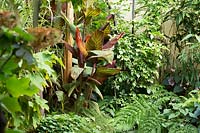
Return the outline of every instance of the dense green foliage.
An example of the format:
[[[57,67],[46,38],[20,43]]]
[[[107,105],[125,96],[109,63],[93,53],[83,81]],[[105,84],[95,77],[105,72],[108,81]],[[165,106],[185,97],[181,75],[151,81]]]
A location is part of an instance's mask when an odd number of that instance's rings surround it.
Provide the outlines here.
[[[39,14],[38,28],[31,28],[35,19],[33,14],[36,8],[31,0],[2,0],[0,3],[0,9],[15,11],[19,13],[0,11],[0,111],[5,112],[5,116],[8,120],[8,133],[18,129],[31,132],[86,132],[90,133],[123,132],[154,133],[198,133],[200,130],[200,100],[199,85],[200,87],[199,74],[200,57],[199,53],[200,35],[199,25],[200,27],[200,2],[197,0],[173,0],[138,0],[133,22],[125,20],[122,12],[128,11],[130,7],[127,6],[128,0],[112,2],[105,0],[54,0],[42,1]],[[69,83],[63,85],[64,65],[61,60],[65,60],[65,53],[67,48],[73,55],[72,66],[72,70],[70,70]],[[74,7],[74,23],[71,23],[64,12],[66,11],[66,2],[71,1]],[[64,41],[68,39],[68,30],[72,34],[74,42],[71,45]],[[43,110],[40,109],[45,109],[46,116],[42,117]],[[107,80],[108,76],[114,76]],[[122,32],[125,32],[124,37]],[[54,46],[50,48],[47,46]],[[58,112],[55,114],[51,112]]]
[[[113,132],[113,128],[111,124],[107,123],[110,121],[107,118],[96,113],[95,114],[95,118],[93,115],[90,119],[90,117],[85,117],[74,114],[70,114],[54,115],[50,115],[46,117],[41,121],[36,130],[40,133],[46,132],[50,133],[59,132],[72,132],[76,133],[81,132],[93,133],[104,132],[106,133]]]

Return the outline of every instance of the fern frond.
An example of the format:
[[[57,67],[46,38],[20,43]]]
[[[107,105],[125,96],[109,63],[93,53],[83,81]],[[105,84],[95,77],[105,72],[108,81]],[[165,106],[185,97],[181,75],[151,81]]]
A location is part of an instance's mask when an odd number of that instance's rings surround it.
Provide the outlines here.
[[[137,97],[135,97],[135,100],[130,104],[124,107],[116,114],[115,121],[115,126],[119,132],[123,131],[127,131],[136,127],[133,126],[138,126],[138,131],[146,133],[150,133],[154,131],[158,132],[159,133],[161,129],[161,124],[160,126],[161,121],[159,118],[159,111],[145,99],[141,96]]]
[[[176,123],[171,127],[169,129],[169,133],[198,133],[198,129],[194,126],[190,124],[183,125],[183,124]]]

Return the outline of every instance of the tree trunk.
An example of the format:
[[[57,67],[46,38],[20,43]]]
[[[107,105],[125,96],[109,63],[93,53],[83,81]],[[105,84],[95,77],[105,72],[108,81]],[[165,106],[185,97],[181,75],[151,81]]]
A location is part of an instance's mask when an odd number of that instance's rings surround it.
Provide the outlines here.
[[[66,48],[65,46],[64,51],[64,62],[65,68],[63,76],[63,83],[65,84],[69,82],[71,69],[72,67],[72,55]],[[73,23],[74,17],[73,6],[71,2],[67,2],[66,7],[66,16],[69,20],[69,21]],[[65,41],[72,46],[73,44],[73,40],[72,36],[70,32],[69,26],[67,26],[66,29],[65,33],[66,35]]]

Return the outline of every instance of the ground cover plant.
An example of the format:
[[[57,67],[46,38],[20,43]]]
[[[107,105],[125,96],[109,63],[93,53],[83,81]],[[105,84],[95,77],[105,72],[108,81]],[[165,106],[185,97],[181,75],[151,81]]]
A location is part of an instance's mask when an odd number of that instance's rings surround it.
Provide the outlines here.
[[[99,0],[49,0],[45,1],[39,0],[2,0],[0,3],[0,132],[20,132],[37,132],[41,133],[45,132],[49,133],[54,132],[72,132],[77,133],[81,132],[94,133],[126,132],[149,133],[196,133],[200,132],[200,127],[199,118],[200,114],[199,91],[199,54],[200,34],[199,29],[200,23],[199,12],[200,2],[197,0],[192,1],[188,0],[176,1],[166,0],[137,0],[135,8],[135,12],[133,21],[125,20],[123,13],[127,13],[130,9],[129,1],[115,0],[117,1]]]

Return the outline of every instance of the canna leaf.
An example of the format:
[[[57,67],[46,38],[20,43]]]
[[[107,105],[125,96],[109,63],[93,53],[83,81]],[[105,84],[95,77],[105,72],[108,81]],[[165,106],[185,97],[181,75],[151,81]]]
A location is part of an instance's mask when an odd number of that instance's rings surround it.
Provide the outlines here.
[[[101,99],[103,99],[103,95],[102,94],[96,85],[94,85],[94,87],[93,91],[99,95]]]
[[[86,57],[88,54],[88,52],[86,50],[85,45],[82,41],[82,38],[81,37],[79,28],[76,28],[76,42],[77,46],[82,54]]]
[[[76,51],[71,45],[64,41],[62,42],[64,43],[66,48],[73,54],[71,55],[77,56],[77,52]]]
[[[100,67],[98,68],[97,69],[95,75],[102,76],[100,77],[104,76],[102,77],[107,76],[105,77],[110,76],[111,76],[115,75],[121,71],[121,69],[117,68],[110,68],[104,67]]]
[[[98,88],[94,83],[88,83],[88,84],[91,88],[93,92],[97,93],[101,99],[103,99],[103,95],[102,94]]]
[[[88,59],[98,58],[102,58],[106,60],[108,63],[112,63],[114,56],[114,54],[112,50],[93,50],[89,52],[96,55],[94,55],[89,57]]]
[[[70,97],[73,91],[78,87],[80,83],[76,81],[73,81],[75,82],[65,84],[65,85],[62,87],[68,91],[68,97]]]
[[[111,76],[115,75],[121,71],[121,69],[117,68],[110,68],[104,67],[101,67],[97,68],[97,69],[93,77],[95,79],[101,83],[102,83],[110,76]]]
[[[117,43],[119,39],[123,37],[124,33],[121,33],[121,34],[107,42],[103,47],[103,49],[107,49],[111,48]]]
[[[76,30],[76,26],[72,23],[71,23],[64,13],[62,11],[61,14],[66,23],[69,27],[70,31],[71,32],[73,37],[75,37]]]
[[[92,50],[102,50],[102,46],[104,38],[104,33],[101,31],[98,30],[94,32],[89,40],[87,41],[86,46],[87,51]]]
[[[84,69],[77,66],[73,66],[75,67],[72,67],[71,73],[71,77],[75,80],[78,78],[83,71]]]

